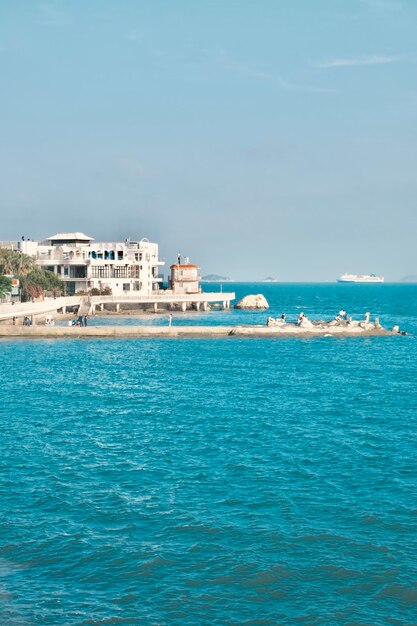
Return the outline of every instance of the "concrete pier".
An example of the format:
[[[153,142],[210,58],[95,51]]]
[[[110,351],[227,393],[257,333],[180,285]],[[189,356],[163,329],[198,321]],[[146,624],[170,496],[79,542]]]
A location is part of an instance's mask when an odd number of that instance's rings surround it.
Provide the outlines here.
[[[78,310],[79,307],[83,307],[82,314],[93,314],[98,310],[103,312],[106,307],[117,311],[126,310],[130,307],[143,308],[151,306],[155,311],[168,310],[180,310],[185,311],[191,307],[207,311],[210,304],[220,304],[225,308],[230,308],[230,302],[235,299],[235,293],[200,292],[196,293],[176,294],[169,290],[165,291],[161,290],[146,295],[130,293],[122,296],[66,296],[46,299],[42,302],[8,303],[0,303],[0,321],[34,315],[41,316],[49,313],[54,314],[61,310],[64,314],[70,310]]]
[[[401,336],[396,327],[391,331],[371,324],[366,328],[358,326],[348,327],[317,328],[305,330],[294,324],[287,324],[284,328],[253,325],[227,326],[133,326],[98,326],[90,325],[86,327],[72,326],[33,326],[29,327],[0,324],[0,338],[98,338],[158,338],[240,338],[298,338],[305,339],[317,337],[325,338],[350,337],[377,337],[393,335]]]

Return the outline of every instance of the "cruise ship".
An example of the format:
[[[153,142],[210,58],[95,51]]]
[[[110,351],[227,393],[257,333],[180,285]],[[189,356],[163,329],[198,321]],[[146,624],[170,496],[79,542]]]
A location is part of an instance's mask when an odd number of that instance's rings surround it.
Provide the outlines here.
[[[384,283],[384,276],[377,276],[374,274],[367,275],[363,275],[343,274],[338,280],[337,282],[348,283]]]

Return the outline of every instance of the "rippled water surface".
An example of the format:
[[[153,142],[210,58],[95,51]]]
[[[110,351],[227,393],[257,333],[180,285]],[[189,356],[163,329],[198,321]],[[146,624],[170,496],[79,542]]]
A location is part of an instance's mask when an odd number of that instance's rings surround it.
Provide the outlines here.
[[[417,477],[416,473],[417,381],[417,286],[407,285],[232,285],[239,293],[264,292],[271,304],[271,314],[295,316],[301,307],[309,316],[332,316],[342,307],[357,318],[368,309],[389,326],[397,322],[412,334],[404,337],[365,338],[275,339],[234,338],[218,339],[40,340],[1,341],[0,624],[183,624],[415,625],[417,621]],[[268,314],[231,312],[176,316],[174,322],[208,323],[263,322]],[[132,323],[133,319],[111,318],[111,322]],[[163,317],[153,317],[153,323],[165,323]]]

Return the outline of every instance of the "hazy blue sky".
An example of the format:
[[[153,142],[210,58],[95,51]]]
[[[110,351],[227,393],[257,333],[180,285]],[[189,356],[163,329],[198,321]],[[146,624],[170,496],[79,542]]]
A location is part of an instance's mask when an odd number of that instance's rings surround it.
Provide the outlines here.
[[[221,273],[237,278],[255,279],[273,275],[282,280],[332,280],[345,271],[382,273],[391,281],[417,271],[416,246],[417,218],[417,0],[193,0],[0,0],[0,172],[1,240],[20,237],[43,238],[61,230],[81,230],[102,241],[146,236],[160,243],[160,254],[170,263],[179,249],[203,267],[203,273]]]

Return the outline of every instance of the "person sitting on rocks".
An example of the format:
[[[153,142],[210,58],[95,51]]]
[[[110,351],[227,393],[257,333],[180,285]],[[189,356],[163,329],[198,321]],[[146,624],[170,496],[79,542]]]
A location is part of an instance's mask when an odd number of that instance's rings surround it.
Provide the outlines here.
[[[299,327],[306,318],[306,317],[304,313],[302,312],[301,311],[298,317],[297,324]]]

